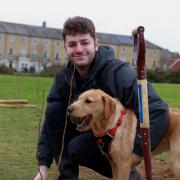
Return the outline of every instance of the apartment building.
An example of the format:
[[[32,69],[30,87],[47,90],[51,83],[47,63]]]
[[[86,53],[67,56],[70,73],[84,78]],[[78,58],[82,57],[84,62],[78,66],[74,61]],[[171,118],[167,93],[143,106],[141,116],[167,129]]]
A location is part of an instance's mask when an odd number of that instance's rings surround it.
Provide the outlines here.
[[[5,22],[0,22],[0,64],[3,64],[9,67],[13,67],[19,71],[27,72],[25,71],[39,72],[45,68],[54,64],[64,64],[66,60],[66,54],[63,46],[63,41],[61,35],[62,29],[51,28],[47,27],[45,22],[43,22],[42,26],[37,26]],[[133,66],[136,64],[134,56],[133,45],[133,40],[132,36],[128,36],[112,34],[102,33],[97,33],[97,37],[100,41],[100,44],[110,46],[114,49],[116,58],[121,60],[127,62]],[[160,59],[160,55],[162,48],[146,40],[146,58],[147,68],[155,68],[159,66]]]

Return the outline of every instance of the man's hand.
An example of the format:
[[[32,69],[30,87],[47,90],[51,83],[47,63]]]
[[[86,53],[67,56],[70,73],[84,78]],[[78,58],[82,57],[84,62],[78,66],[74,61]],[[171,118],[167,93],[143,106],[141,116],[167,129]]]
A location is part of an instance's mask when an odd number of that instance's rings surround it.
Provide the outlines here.
[[[39,165],[39,169],[40,173],[39,171],[38,173],[34,179],[35,180],[47,180],[48,176],[47,171],[48,168],[46,166],[42,165],[40,167]]]

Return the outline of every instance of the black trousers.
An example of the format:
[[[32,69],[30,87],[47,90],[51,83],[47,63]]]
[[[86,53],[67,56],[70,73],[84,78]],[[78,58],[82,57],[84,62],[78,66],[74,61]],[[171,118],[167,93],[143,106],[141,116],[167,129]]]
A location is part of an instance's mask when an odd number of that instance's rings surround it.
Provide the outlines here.
[[[63,156],[60,165],[60,173],[59,180],[78,180],[79,170],[78,165],[81,165],[90,168],[103,175],[107,177],[112,178],[112,174],[111,167],[107,159],[100,151],[91,132],[87,132],[87,133],[82,134],[72,139],[68,144],[69,145],[66,144],[63,152]]]

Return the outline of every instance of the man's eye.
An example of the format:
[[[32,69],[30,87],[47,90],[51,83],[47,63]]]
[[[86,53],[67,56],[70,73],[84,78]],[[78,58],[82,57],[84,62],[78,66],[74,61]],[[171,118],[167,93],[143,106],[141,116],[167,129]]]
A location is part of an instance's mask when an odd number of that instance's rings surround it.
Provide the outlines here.
[[[86,98],[85,103],[90,104],[92,101],[88,99],[87,100]]]
[[[71,47],[75,47],[75,44],[70,44],[67,46]]]
[[[83,42],[82,45],[88,45],[90,43],[86,42]]]

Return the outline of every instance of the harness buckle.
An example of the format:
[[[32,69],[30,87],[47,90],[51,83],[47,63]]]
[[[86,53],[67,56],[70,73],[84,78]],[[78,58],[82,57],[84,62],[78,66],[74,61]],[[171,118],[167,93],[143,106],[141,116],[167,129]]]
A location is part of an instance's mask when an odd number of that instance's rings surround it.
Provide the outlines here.
[[[99,137],[97,142],[100,149],[102,149],[104,147],[104,143],[102,139],[100,138]]]

